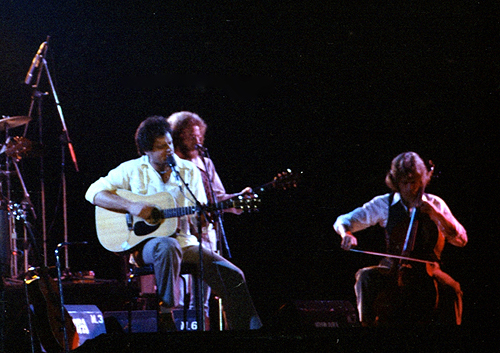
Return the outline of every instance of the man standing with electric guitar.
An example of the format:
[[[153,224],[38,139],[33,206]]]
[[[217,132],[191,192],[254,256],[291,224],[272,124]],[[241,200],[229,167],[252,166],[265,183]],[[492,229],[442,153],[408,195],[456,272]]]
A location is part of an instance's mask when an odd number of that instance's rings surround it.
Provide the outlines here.
[[[205,121],[197,114],[187,111],[181,111],[170,115],[167,119],[173,131],[172,135],[175,148],[175,154],[181,158],[194,163],[201,173],[202,180],[209,203],[219,202],[223,202],[239,196],[244,197],[252,197],[253,193],[251,188],[247,187],[238,193],[228,194],[225,189],[206,148],[204,146],[205,135],[207,128]],[[227,258],[231,258],[229,247],[227,243],[223,225],[222,212],[214,212],[207,227],[207,232],[203,234],[203,246]],[[209,300],[211,291],[209,287],[205,287],[203,292],[205,296],[204,301],[205,311],[209,312]],[[240,214],[244,211],[240,208],[231,208],[223,211]],[[193,295],[191,298],[191,308],[194,304]]]
[[[217,172],[211,158],[209,158],[207,150],[204,146],[205,135],[207,126],[204,120],[198,115],[194,113],[186,111],[182,111],[170,115],[167,119],[173,131],[172,135],[174,143],[176,155],[183,159],[193,162],[197,166],[201,173],[204,187],[208,199],[210,203],[225,201],[238,196],[253,196],[252,188],[246,187],[238,193],[227,193]],[[206,245],[215,250],[223,250],[217,246],[217,243],[225,240],[220,238],[216,231],[221,231],[215,227],[222,227],[215,221],[212,228],[209,224],[208,237]],[[244,212],[239,208],[232,208],[224,211],[239,214]]]
[[[99,208],[120,215],[116,217],[99,217],[100,212],[96,212],[98,237],[104,247],[112,251],[131,252],[137,264],[153,264],[163,320],[169,320],[173,323],[171,312],[179,303],[178,281],[182,263],[199,264],[199,243],[197,238],[200,228],[197,224],[204,218],[195,216],[207,201],[206,195],[199,170],[194,164],[175,156],[171,129],[165,118],[160,116],[152,116],[143,121],[138,128],[135,135],[136,144],[140,157],[123,163],[92,184],[87,191],[85,198]],[[217,295],[224,300],[227,324],[229,329],[259,329],[262,325],[247,288],[243,272],[229,261],[207,249],[203,249],[202,255],[204,279]],[[225,205],[214,205],[218,208],[232,207]]]

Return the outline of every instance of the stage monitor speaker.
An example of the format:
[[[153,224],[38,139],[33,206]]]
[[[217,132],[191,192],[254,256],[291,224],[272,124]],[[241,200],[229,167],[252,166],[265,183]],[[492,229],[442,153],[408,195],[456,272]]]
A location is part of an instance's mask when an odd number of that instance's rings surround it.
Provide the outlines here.
[[[137,310],[130,312],[130,323],[131,327],[130,332],[134,333],[143,332],[157,332],[158,327],[157,322],[157,310]],[[129,331],[129,311],[108,311],[104,313],[104,317],[107,322],[111,321],[108,319],[114,318],[120,324],[122,331],[128,333]]]
[[[103,315],[96,305],[64,305],[67,311],[71,317],[79,336],[79,345],[82,345],[86,340],[94,338],[106,332]]]
[[[335,328],[346,328],[359,326],[359,321],[357,317],[356,311],[352,304],[348,301],[340,300],[325,301],[309,300],[296,300],[282,306],[279,310],[277,324],[283,329],[312,329]]]
[[[184,309],[176,309],[172,312],[176,327],[178,331],[194,331],[198,330],[198,324],[197,319],[196,310],[187,310],[185,318],[184,315]],[[205,325],[208,325],[207,321]]]

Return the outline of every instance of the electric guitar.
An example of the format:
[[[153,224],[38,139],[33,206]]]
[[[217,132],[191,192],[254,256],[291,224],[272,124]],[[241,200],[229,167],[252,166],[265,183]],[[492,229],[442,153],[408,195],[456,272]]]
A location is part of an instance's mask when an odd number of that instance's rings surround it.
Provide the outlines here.
[[[153,237],[164,236],[169,236],[175,233],[177,226],[177,217],[191,215],[201,210],[198,206],[176,207],[174,198],[167,192],[163,192],[147,196],[135,194],[127,190],[117,190],[118,195],[130,201],[139,202],[146,202],[154,205],[156,209],[153,213],[152,218],[147,220],[124,213],[110,210],[97,206],[95,211],[96,221],[96,228],[98,239],[102,246],[108,250],[114,252],[122,252],[130,249],[145,240]],[[257,211],[260,200],[255,194],[254,197],[248,198],[241,196],[221,202],[216,203],[203,207],[209,211],[236,208],[248,212]]]
[[[172,196],[166,192],[159,193],[147,196],[135,194],[127,190],[117,190],[118,195],[134,202],[140,201],[149,203],[157,207],[151,219],[145,220],[126,213],[118,212],[97,206],[95,211],[97,236],[99,241],[104,248],[113,252],[121,252],[126,251],[148,239],[160,236],[169,236],[175,233],[177,226],[177,217],[194,214],[200,210],[197,206],[181,207],[176,208],[175,202]],[[229,209],[234,208],[249,212],[256,212],[261,201],[255,193],[251,198],[240,196],[222,202],[218,202],[204,207],[208,211]],[[272,181],[254,189],[259,193],[271,189],[288,189],[296,187],[298,182],[298,176],[289,170],[278,174]]]

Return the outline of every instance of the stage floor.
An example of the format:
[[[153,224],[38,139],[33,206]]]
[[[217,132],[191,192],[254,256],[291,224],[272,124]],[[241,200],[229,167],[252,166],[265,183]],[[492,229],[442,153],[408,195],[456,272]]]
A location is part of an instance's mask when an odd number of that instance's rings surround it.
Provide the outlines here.
[[[487,329],[469,326],[398,327],[378,329],[367,329],[354,324],[350,327],[315,328],[297,323],[288,323],[281,321],[254,331],[210,331],[206,332],[194,331],[184,331],[167,333],[147,332],[108,332],[89,338],[73,351],[77,353],[108,353],[211,352],[367,352],[397,351],[402,352],[464,352],[489,351],[488,347],[499,338],[485,334]],[[6,280],[4,294],[5,314],[3,318],[3,353],[16,353],[33,352],[30,333],[28,329],[27,306],[23,282]],[[125,284],[112,280],[96,280],[92,281],[63,281],[64,304],[96,306],[103,313],[115,311],[123,311],[127,298]]]
[[[341,329],[337,328],[327,329],[304,330],[291,332],[269,331],[265,329],[245,332],[178,332],[165,334],[151,333],[119,334],[114,335],[106,334],[86,342],[74,351],[80,353],[86,353],[105,352],[109,353],[138,352],[144,353],[173,352],[253,352],[257,353],[270,352],[370,352],[464,352],[488,351],[485,345],[479,346],[471,336],[469,331],[456,328],[449,328],[412,330],[389,329],[379,330],[360,328]]]

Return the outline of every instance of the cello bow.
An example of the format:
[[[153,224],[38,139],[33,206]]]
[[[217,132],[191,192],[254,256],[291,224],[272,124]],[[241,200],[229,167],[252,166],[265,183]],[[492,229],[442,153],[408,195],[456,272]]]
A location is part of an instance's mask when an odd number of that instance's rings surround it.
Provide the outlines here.
[[[417,262],[429,264],[435,264],[436,262],[437,261],[424,260],[410,257],[391,254],[376,252],[362,250],[354,249],[349,249],[349,251],[366,254],[371,255],[379,256],[383,257],[394,258],[402,260]]]

